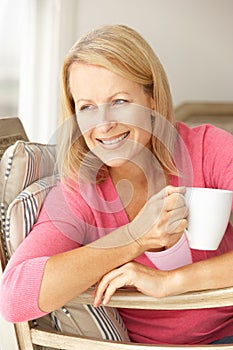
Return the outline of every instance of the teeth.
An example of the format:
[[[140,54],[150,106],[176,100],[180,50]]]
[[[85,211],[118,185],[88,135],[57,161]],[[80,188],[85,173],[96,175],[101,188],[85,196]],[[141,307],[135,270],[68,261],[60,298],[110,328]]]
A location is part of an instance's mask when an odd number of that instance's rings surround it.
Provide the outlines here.
[[[109,140],[101,140],[102,143],[108,145],[116,144],[117,143],[121,141],[125,138],[127,137],[128,133],[128,132],[119,137],[115,139]]]

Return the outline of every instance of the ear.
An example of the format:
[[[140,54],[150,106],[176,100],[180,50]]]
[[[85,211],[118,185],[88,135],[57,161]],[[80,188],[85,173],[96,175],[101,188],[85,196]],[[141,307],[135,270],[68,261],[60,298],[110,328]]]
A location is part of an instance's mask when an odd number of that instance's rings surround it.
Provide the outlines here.
[[[153,110],[155,109],[155,102],[153,98],[151,96],[150,99],[150,109]]]

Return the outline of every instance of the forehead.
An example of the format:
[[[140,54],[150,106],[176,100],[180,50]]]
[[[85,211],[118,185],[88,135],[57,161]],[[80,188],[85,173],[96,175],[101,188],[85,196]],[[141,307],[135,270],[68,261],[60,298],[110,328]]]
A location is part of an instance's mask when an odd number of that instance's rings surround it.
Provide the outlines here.
[[[129,92],[134,92],[142,90],[142,86],[119,75],[103,67],[99,66],[80,63],[75,63],[71,66],[69,79],[70,89],[72,94],[75,99],[80,95],[86,95],[85,97],[89,97],[87,95],[106,94],[112,94],[116,92],[120,89]]]

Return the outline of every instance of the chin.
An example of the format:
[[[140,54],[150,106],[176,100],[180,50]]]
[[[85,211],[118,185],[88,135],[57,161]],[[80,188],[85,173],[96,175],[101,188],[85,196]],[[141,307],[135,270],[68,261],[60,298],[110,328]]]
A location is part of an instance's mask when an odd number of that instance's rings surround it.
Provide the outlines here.
[[[97,147],[93,149],[92,150],[92,151],[103,163],[109,167],[114,168],[123,166],[130,162],[140,163],[140,156],[144,157],[144,153],[143,151],[147,150],[148,152],[148,148],[145,146],[135,142],[128,142],[123,145],[119,148],[113,149],[105,149],[102,147]]]
[[[104,163],[106,165],[111,168],[117,168],[125,165],[128,161],[129,160],[123,159],[108,159],[110,160],[104,159],[106,160],[102,159],[101,159]]]

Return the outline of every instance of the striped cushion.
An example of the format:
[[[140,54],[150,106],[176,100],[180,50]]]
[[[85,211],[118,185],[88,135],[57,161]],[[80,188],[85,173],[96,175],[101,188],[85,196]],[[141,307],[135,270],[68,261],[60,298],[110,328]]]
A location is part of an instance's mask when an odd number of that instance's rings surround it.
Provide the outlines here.
[[[6,213],[9,205],[21,191],[34,182],[40,179],[57,173],[55,162],[56,158],[56,145],[47,145],[22,141],[17,141],[14,145],[10,146],[5,152],[1,160],[0,167],[0,196],[1,216],[0,214],[3,234],[6,227]]]
[[[35,181],[41,178],[57,173],[55,166],[56,154],[56,145],[47,145],[22,141],[17,141],[16,143],[8,148],[1,159],[0,176],[0,198],[8,205],[22,190]]]
[[[7,210],[6,215],[4,218],[5,236],[5,241],[7,250],[8,258],[13,254],[15,250],[27,235],[28,235],[37,219],[43,203],[50,189],[55,185],[56,181],[56,176],[51,176],[39,180],[33,183],[25,189],[12,201]]]
[[[60,309],[55,311],[51,315],[57,330],[60,332],[70,334],[87,337],[89,338],[111,340],[121,342],[130,342],[130,340],[125,326],[121,317],[118,312],[116,308],[100,306],[95,308],[91,305],[83,305],[75,303],[75,299],[68,304]],[[38,319],[37,322],[41,322]]]

